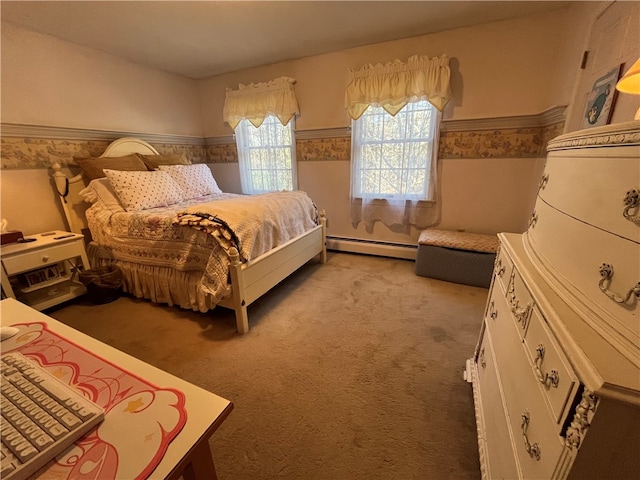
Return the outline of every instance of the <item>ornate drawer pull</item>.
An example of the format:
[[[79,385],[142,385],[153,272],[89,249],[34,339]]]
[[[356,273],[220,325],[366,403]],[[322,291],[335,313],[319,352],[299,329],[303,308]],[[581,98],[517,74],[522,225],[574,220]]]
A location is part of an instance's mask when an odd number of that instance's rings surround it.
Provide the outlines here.
[[[545,348],[543,344],[539,344],[536,350],[537,354],[534,363],[534,370],[537,376],[539,381],[548,388],[552,386],[557,389],[559,382],[559,373],[555,370],[551,370],[551,373],[543,373],[541,369],[542,363],[544,359],[545,352]]]
[[[515,293],[515,272],[512,272],[507,293],[508,298],[507,299],[511,306],[511,312],[515,317],[517,322],[522,324],[522,328],[526,329],[530,311],[533,305],[529,304],[524,308],[519,306],[519,301]]]
[[[486,368],[486,361],[484,357],[485,355],[485,349],[484,346],[480,352],[478,360],[479,360],[479,364],[481,365],[483,369]]]
[[[533,444],[530,443],[527,435],[527,431],[530,421],[530,415],[528,411],[524,411],[522,415],[522,422],[521,426],[525,448],[527,452],[530,456],[538,461],[540,460],[540,455],[541,453],[540,448],[537,442]]]
[[[549,179],[549,174],[547,173],[545,173],[542,177],[539,183],[538,190],[538,192],[545,189]]]
[[[633,296],[637,299],[640,298],[640,282],[639,282],[627,292],[625,296],[621,297],[612,292],[608,289],[608,285],[614,273],[613,266],[609,264],[603,263],[600,267],[599,271],[601,278],[598,285],[601,291],[611,299],[617,303],[623,304],[628,302]]]
[[[495,304],[494,300],[491,300],[488,310],[489,311],[488,316],[495,320],[497,318],[498,314],[498,312],[496,308],[495,309]]]
[[[534,228],[537,223],[538,219],[538,216],[536,212],[534,211],[532,214],[528,224],[529,228]]]
[[[522,329],[526,329],[530,310],[532,305],[528,304],[525,308],[518,306],[516,301],[516,305],[512,307],[511,311],[516,318],[517,323],[522,323]]]
[[[637,208],[640,204],[640,191],[636,189],[631,189],[633,190],[628,191],[623,199],[625,206],[623,213],[624,218],[635,223],[640,223],[640,216],[637,215],[636,211],[636,215],[632,215],[628,212],[632,209]]]
[[[503,277],[502,276],[505,272],[505,266],[502,265],[502,261],[501,258],[497,257],[496,260],[494,268],[497,276]]]

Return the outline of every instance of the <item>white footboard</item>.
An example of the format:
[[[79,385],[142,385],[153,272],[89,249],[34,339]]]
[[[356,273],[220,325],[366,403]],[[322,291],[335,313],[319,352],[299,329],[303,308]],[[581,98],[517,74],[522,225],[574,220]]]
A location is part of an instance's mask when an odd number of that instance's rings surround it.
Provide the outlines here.
[[[320,225],[311,230],[268,252],[252,261],[242,264],[237,251],[231,253],[231,271],[232,295],[219,303],[220,306],[233,309],[235,313],[237,329],[240,334],[244,334],[249,330],[247,309],[249,305],[314,257],[320,255],[321,264],[326,262],[326,218],[323,210],[320,214]]]

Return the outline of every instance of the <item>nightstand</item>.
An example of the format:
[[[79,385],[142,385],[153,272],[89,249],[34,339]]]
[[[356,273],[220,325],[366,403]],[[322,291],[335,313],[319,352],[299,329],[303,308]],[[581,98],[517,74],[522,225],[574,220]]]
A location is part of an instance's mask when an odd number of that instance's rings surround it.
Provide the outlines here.
[[[15,298],[37,310],[43,310],[86,293],[86,288],[79,280],[79,272],[91,268],[84,246],[84,236],[64,231],[52,231],[25,237],[25,240],[35,239],[31,241],[6,245],[0,250],[2,296]]]

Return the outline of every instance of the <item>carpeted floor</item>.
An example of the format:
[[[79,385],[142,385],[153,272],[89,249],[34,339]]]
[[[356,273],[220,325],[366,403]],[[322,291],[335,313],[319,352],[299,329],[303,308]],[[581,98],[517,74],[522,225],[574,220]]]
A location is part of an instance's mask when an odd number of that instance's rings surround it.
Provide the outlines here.
[[[471,479],[480,478],[472,389],[462,376],[466,359],[470,357],[477,341],[488,290],[415,276],[412,261],[330,252],[326,266],[312,261],[248,308],[250,331],[244,336],[237,335],[232,312],[221,308],[205,314],[152,304],[126,296],[106,305],[94,305],[84,298],[45,313],[127,353],[232,401],[235,409],[212,438],[211,445],[220,480],[305,479],[357,480],[386,479]]]

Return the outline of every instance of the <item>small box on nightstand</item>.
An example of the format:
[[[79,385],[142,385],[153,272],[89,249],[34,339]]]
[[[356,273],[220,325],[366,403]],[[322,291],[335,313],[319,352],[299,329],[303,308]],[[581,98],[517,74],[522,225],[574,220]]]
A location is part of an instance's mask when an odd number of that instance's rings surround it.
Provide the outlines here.
[[[10,231],[6,232],[0,233],[0,245],[10,244],[11,243],[15,243],[19,240],[23,238],[24,238],[23,233],[20,231]]]

